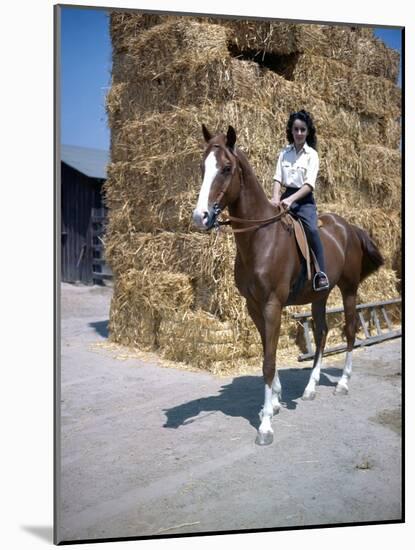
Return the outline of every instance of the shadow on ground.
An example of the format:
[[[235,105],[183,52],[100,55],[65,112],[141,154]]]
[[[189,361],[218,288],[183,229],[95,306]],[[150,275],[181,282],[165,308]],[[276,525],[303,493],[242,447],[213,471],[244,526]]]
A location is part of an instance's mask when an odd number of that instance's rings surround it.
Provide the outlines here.
[[[170,428],[176,428],[190,424],[196,421],[199,414],[219,411],[228,416],[245,418],[257,430],[259,426],[259,420],[258,413],[263,404],[264,392],[264,384],[261,376],[242,376],[232,380],[232,382],[223,386],[220,390],[218,395],[199,398],[168,409],[164,409],[167,419],[163,427]],[[278,370],[282,387],[282,403],[288,409],[295,409],[297,405],[297,400],[301,398],[310,376],[311,368]],[[320,380],[320,386],[334,387],[337,383],[330,380],[325,374],[335,377],[340,377],[342,370],[336,368],[322,369]]]
[[[101,321],[93,322],[89,323],[89,326],[95,329],[95,330],[100,336],[104,338],[108,338],[109,333],[108,328],[109,320],[105,320],[107,321]]]

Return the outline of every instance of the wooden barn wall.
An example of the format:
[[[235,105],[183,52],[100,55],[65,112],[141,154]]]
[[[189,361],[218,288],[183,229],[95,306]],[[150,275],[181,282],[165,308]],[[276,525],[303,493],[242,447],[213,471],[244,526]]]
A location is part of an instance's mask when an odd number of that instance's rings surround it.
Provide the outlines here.
[[[93,283],[92,223],[91,218],[93,208],[98,208],[102,207],[101,192],[101,185],[97,184],[95,180],[84,175],[62,162],[61,169],[61,228],[62,232],[61,241],[61,266],[62,282],[81,282],[89,284]]]

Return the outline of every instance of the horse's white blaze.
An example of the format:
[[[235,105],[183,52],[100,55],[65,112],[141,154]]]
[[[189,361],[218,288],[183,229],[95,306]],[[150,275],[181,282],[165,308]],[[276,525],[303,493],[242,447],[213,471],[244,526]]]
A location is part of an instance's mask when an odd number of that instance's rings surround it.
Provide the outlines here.
[[[206,157],[205,163],[205,171],[203,180],[198,200],[195,211],[195,214],[203,218],[203,214],[208,211],[208,200],[210,192],[211,186],[218,172],[218,167],[215,155],[213,151]]]

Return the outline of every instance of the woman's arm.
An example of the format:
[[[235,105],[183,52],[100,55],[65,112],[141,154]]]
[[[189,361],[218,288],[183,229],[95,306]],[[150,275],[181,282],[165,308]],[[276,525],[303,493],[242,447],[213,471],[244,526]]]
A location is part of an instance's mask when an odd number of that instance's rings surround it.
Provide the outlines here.
[[[281,185],[279,181],[274,179],[274,183],[273,194],[271,199],[271,203],[276,206],[279,206],[280,202],[281,189]]]
[[[274,185],[272,197],[270,202],[275,206],[279,206],[280,202],[281,189],[282,177],[282,163],[283,151],[280,151],[278,158],[276,168],[273,179]]]
[[[281,203],[284,207],[289,208],[293,202],[302,198],[309,194],[314,189],[308,184],[304,184],[300,189],[288,197],[284,199]]]

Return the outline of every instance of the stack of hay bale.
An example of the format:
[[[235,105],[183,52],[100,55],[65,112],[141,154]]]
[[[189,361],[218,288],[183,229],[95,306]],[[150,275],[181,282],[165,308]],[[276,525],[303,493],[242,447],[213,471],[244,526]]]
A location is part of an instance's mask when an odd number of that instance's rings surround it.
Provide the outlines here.
[[[113,76],[107,104],[111,133],[111,158],[105,192],[110,212],[106,241],[106,254],[116,278],[110,316],[110,336],[113,341],[146,349],[157,349],[164,357],[220,372],[261,355],[259,338],[233,280],[234,240],[230,233],[201,234],[193,229],[191,217],[201,184],[200,163],[203,149],[202,122],[213,131],[225,131],[230,123],[236,128],[239,146],[245,151],[269,197],[278,151],[286,144],[285,125],[290,112],[303,108],[313,113],[318,132],[321,166],[317,187],[318,210],[335,212],[366,229],[381,246],[387,266],[361,286],[359,303],[397,296],[399,290],[401,237],[400,114],[401,91],[395,84],[399,65],[399,54],[374,38],[371,29],[347,27],[175,16],[146,15],[112,12],[110,21],[113,50]],[[299,328],[290,316],[300,308],[286,308],[279,347],[299,353],[295,343]],[[340,293],[333,292],[328,306],[341,305]]]

